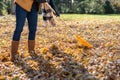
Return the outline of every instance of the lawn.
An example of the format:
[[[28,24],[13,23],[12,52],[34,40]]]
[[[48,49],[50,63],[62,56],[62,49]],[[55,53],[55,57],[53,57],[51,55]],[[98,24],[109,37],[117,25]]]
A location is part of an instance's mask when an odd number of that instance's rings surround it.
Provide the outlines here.
[[[20,42],[19,49],[18,59],[16,63],[14,63],[9,60],[10,48],[11,44],[12,36],[15,26],[15,17],[10,15],[0,18],[0,80],[3,79],[1,80],[7,79],[12,80],[119,80],[120,78],[120,15],[99,15],[77,14],[62,14],[61,16],[56,18],[56,20],[57,26],[53,27],[43,27],[42,24],[41,15],[39,15],[38,26],[37,32],[36,35],[36,53],[35,55],[31,54],[28,53],[27,46],[28,31],[27,22],[25,25],[24,30],[22,34]],[[77,35],[81,37],[92,45],[93,45],[93,48],[89,49],[87,48],[78,41],[75,37],[75,35]]]

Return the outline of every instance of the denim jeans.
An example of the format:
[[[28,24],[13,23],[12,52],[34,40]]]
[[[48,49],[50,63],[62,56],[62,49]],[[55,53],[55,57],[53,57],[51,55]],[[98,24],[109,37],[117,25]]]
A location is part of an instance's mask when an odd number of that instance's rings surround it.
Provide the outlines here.
[[[36,31],[37,27],[38,13],[37,7],[37,3],[34,2],[33,4],[30,12],[25,11],[25,10],[18,5],[16,3],[16,26],[13,36],[13,40],[15,41],[19,41],[21,36],[21,31],[22,33],[23,29],[25,23],[26,17],[28,22],[28,27],[29,31],[28,40],[35,40]]]

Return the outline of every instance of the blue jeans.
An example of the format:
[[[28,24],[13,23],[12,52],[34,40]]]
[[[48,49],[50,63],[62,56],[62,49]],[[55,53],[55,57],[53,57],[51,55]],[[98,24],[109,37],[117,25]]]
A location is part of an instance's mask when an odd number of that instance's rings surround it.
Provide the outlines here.
[[[18,5],[16,3],[16,26],[13,36],[13,40],[15,41],[19,41],[21,36],[21,31],[22,33],[23,29],[25,23],[26,17],[28,22],[28,27],[29,31],[28,40],[35,40],[35,38],[37,26],[38,14],[37,3],[34,2],[32,6],[31,12],[28,12],[26,11]]]

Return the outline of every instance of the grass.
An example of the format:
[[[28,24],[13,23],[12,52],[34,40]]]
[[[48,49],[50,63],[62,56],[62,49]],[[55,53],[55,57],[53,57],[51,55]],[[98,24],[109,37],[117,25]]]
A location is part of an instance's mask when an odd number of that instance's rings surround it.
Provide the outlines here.
[[[92,19],[97,18],[101,19],[110,18],[114,18],[119,19],[120,18],[120,14],[111,14],[105,15],[101,15],[87,14],[61,14],[61,18],[63,18],[65,20],[72,20],[76,19],[74,20],[78,19],[77,20],[89,18]]]

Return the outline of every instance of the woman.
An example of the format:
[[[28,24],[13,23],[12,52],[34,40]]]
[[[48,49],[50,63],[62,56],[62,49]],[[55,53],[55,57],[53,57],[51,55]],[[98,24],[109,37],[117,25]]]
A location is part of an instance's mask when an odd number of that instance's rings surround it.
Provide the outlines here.
[[[28,34],[28,49],[30,53],[35,53],[35,49],[34,51],[35,45],[35,37],[36,33],[37,25],[38,12],[40,7],[40,3],[44,3],[47,1],[45,0],[17,0],[13,1],[16,3],[16,26],[13,36],[12,40],[11,53],[11,60],[14,61],[15,59],[15,55],[18,54],[18,50],[19,42],[21,34],[22,30],[23,32],[23,27],[25,23],[26,17],[28,21],[29,36]]]

